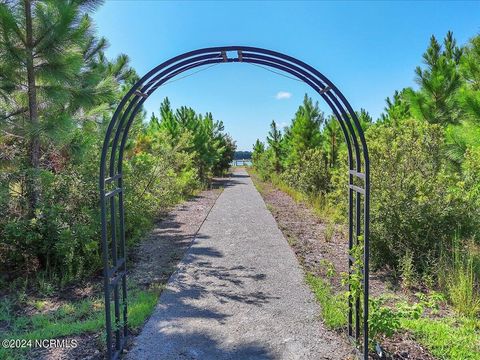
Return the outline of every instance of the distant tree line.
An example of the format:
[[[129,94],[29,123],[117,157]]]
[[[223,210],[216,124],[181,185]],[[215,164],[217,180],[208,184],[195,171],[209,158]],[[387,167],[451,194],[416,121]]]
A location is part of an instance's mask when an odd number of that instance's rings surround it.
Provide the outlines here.
[[[234,155],[234,160],[242,160],[242,159],[246,160],[250,160],[252,157],[252,152],[250,151],[236,151]]]

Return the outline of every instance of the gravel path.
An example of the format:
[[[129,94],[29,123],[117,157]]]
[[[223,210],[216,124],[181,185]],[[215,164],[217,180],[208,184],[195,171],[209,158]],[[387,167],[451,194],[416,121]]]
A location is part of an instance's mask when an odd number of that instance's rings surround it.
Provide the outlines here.
[[[339,335],[326,329],[319,317],[320,310],[303,278],[303,273],[295,256],[245,171],[236,172],[228,186],[220,196],[202,226],[195,240],[162,294],[156,309],[127,355],[127,359],[200,359],[205,360],[238,359],[346,359],[351,357],[351,348]]]

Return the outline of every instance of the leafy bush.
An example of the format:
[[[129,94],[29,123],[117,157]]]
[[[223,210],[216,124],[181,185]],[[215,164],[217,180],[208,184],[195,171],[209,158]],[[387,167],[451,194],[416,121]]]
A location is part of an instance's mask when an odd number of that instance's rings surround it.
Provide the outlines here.
[[[306,150],[301,156],[300,159],[287,168],[285,172],[282,173],[281,178],[286,184],[306,194],[313,195],[321,193],[325,194],[326,192],[330,190],[330,174],[328,166],[323,160],[325,155],[320,148]]]
[[[422,255],[413,257],[415,269],[421,271],[426,265],[429,255],[436,258],[440,255],[442,243],[453,235],[455,230],[463,227],[468,228],[468,220],[461,202],[448,188],[455,185],[455,176],[447,173],[442,159],[443,129],[439,126],[413,120],[406,120],[399,125],[389,126],[382,124],[371,127],[367,134],[369,143],[372,173],[371,238],[373,263],[378,266],[388,264],[396,267],[407,253]]]
[[[369,309],[370,309],[368,322],[369,324],[369,333],[371,342],[379,341],[379,337],[383,335],[384,336],[391,337],[398,330],[400,326],[400,322],[398,314],[392,309],[386,306],[383,306],[383,299],[378,298],[376,299],[371,299],[369,303]]]
[[[92,269],[97,269],[100,263],[98,242],[99,236],[98,210],[96,205],[98,200],[96,179],[89,174],[82,173],[83,169],[68,167],[60,174],[54,174],[48,171],[41,172],[40,177],[43,191],[41,199],[36,210],[37,217],[33,219],[22,218],[22,214],[15,211],[19,199],[13,196],[8,199],[9,209],[0,223],[1,247],[6,250],[0,259],[4,266],[9,266],[13,269],[21,268],[28,272],[46,271],[50,277],[57,273],[59,279],[63,282],[91,273]],[[14,183],[6,186],[15,186]]]

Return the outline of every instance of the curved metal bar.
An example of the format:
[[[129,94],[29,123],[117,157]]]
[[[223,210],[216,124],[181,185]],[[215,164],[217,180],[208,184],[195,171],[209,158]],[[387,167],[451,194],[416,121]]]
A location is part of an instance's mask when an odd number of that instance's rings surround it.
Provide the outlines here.
[[[363,131],[355,113],[346,99],[334,84],[314,68],[299,60],[277,52],[260,48],[240,46],[202,48],[201,49],[182,54],[162,63],[150,71],[136,83],[132,87],[122,99],[117,108],[107,129],[102,150],[100,169],[100,189],[102,236],[102,246],[104,270],[105,303],[107,334],[107,357],[112,359],[110,304],[110,275],[123,268],[122,283],[124,306],[124,336],[127,336],[126,313],[126,281],[123,194],[122,164],[125,147],[131,125],[146,99],[160,86],[181,73],[196,67],[223,62],[243,62],[269,66],[291,74],[313,88],[326,102],[339,122],[347,144],[349,165],[349,249],[353,243],[352,237],[353,231],[353,188],[356,192],[356,232],[358,244],[361,233],[360,215],[361,207],[360,194],[364,194],[364,278],[364,315],[363,348],[364,358],[368,359],[368,263],[369,199],[370,195],[368,151]],[[112,252],[114,269],[109,269],[106,213],[105,199],[110,199],[112,238],[112,245],[116,250],[115,227],[116,214],[114,196],[118,194],[120,229],[123,263],[117,264],[116,253]],[[118,293],[118,282],[114,284],[115,298],[115,312],[116,322],[119,322]],[[365,190],[353,185],[353,175],[363,177],[365,184]],[[118,188],[105,194],[105,182],[117,180]],[[356,339],[359,340],[359,298],[356,298]],[[123,347],[117,331],[115,357],[119,356]],[[105,179],[106,159],[109,149],[111,149],[109,167],[110,178]],[[229,51],[239,51],[239,58],[228,59],[225,55]],[[351,335],[352,311],[349,299],[349,335]],[[355,150],[355,172],[353,168],[353,154],[351,150]],[[365,173],[361,174],[362,165],[361,156],[364,161]],[[116,126],[113,142],[111,136]],[[123,110],[128,101],[127,109]],[[349,259],[349,269],[352,264]],[[120,147],[117,146],[121,138]],[[358,135],[360,144],[357,140]]]
[[[344,135],[350,134],[352,138],[354,146],[356,163],[360,162],[360,153],[358,144],[353,127],[350,122],[348,115],[336,97],[328,91],[325,92],[325,86],[320,80],[316,80],[315,83],[317,87],[310,85],[326,102],[334,112],[335,106],[342,116],[336,113],[337,120],[341,123],[342,118],[347,125],[348,131],[344,132]],[[315,77],[297,66],[281,60],[275,60],[266,56],[260,56],[248,53],[244,53],[244,59],[247,58],[247,62],[251,59],[256,59],[265,60],[264,65],[275,67],[281,70],[289,72],[286,68],[294,69],[304,76],[311,79],[315,79]],[[279,65],[283,66],[284,68],[277,67]],[[296,73],[292,75],[299,77]],[[331,101],[335,104],[334,106]]]
[[[313,74],[317,76],[335,92],[346,107],[351,116],[353,120],[362,144],[363,149],[362,150],[366,151],[365,158],[368,159],[368,150],[366,145],[366,141],[364,135],[363,130],[353,109],[345,97],[337,87],[325,76],[316,69],[306,63],[302,61],[282,53],[277,52],[270,50],[260,48],[252,47],[238,47],[243,51],[249,51],[272,55],[298,65],[299,66],[307,70]]]
[[[349,134],[354,134],[354,131],[348,121],[348,116],[335,98],[335,106],[330,100],[322,91],[322,84],[310,74],[304,72],[298,73],[302,71],[297,66],[283,62],[279,66],[275,63],[261,60],[252,60],[244,58],[243,62],[250,63],[256,63],[262,65],[270,66],[289,73],[300,79],[309,85],[322,97],[332,110],[339,121],[347,144],[349,159],[349,163],[351,163],[351,154],[352,156]],[[161,79],[151,88],[154,90],[162,85],[166,81],[182,72],[200,66],[204,66],[213,62],[208,62],[206,63],[193,64],[184,69],[180,70],[166,79]],[[139,102],[128,123],[131,123],[138,110],[138,106],[142,105],[146,99],[146,97]],[[341,119],[345,117],[347,120],[344,122],[348,124],[349,131],[345,127],[345,125]],[[343,117],[339,114],[336,105],[344,115]],[[230,59],[230,62],[236,62],[237,59]],[[289,66],[293,68],[293,70],[284,66]],[[224,62],[222,61],[214,61],[217,63]],[[121,158],[119,158],[119,164],[121,164]],[[147,94],[150,95],[151,91]],[[128,128],[126,132],[128,133]]]
[[[360,149],[355,135],[355,131],[352,126],[349,117],[347,113],[336,97],[329,91],[325,91],[326,85],[322,84],[321,80],[317,80],[316,84],[320,87],[320,90],[313,88],[315,90],[320,94],[325,101],[327,96],[335,105],[342,115],[343,116],[337,119],[343,118],[346,123],[353,141],[355,152],[355,156],[356,164],[360,163]],[[274,60],[276,64],[279,64],[290,68],[294,68],[303,75],[312,78],[310,77],[314,77],[304,70],[295,65],[291,65],[286,62],[282,60]],[[251,59],[259,59],[271,62],[273,58],[266,56],[247,53],[244,53],[244,58]],[[332,108],[332,104],[329,102],[326,103]],[[273,66],[275,65],[265,64],[268,66]]]

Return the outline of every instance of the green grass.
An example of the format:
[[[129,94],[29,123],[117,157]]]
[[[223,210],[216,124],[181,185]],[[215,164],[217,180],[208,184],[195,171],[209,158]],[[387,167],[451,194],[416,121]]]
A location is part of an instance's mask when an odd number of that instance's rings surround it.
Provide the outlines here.
[[[439,359],[458,360],[476,360],[480,359],[480,321],[463,318],[448,317],[440,319],[430,319],[426,318],[412,319],[400,319],[401,327],[412,332],[417,340],[427,348],[433,355]]]
[[[138,290],[131,292],[131,299],[129,300],[128,317],[130,326],[133,330],[137,330],[142,327],[145,321],[150,315],[153,311],[158,301],[159,296],[163,287],[156,287],[147,291],[142,291]]]
[[[0,305],[0,321],[9,324],[9,331],[0,333],[1,339],[17,339],[32,340],[51,339],[88,333],[95,333],[103,331],[105,322],[103,301],[99,299],[89,299],[65,304],[56,310],[48,313],[29,316],[14,316],[12,309],[12,304],[5,300]],[[141,327],[152,312],[157,302],[161,290],[159,286],[146,290],[141,290],[133,286],[129,290],[128,316],[130,328],[136,330]],[[0,348],[0,359],[20,359],[25,356],[26,350]],[[37,301],[36,306],[43,307],[44,305]]]
[[[413,317],[400,317],[400,328],[412,333],[417,341],[426,347],[434,356],[440,360],[480,360],[480,320],[450,315],[443,318],[435,319],[424,317],[420,317],[416,319]],[[312,289],[317,299],[321,306],[322,317],[326,325],[332,329],[338,329],[346,326],[347,303],[344,296],[333,294],[331,286],[326,280],[309,273],[306,276],[306,280]]]
[[[306,274],[306,280],[314,293],[317,300],[321,306],[321,310],[322,318],[327,326],[332,329],[338,329],[347,325],[347,315],[348,311],[346,298],[341,294],[334,294],[329,283],[325,280],[310,273]]]

